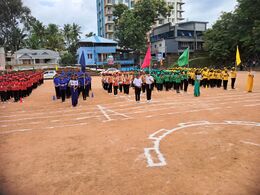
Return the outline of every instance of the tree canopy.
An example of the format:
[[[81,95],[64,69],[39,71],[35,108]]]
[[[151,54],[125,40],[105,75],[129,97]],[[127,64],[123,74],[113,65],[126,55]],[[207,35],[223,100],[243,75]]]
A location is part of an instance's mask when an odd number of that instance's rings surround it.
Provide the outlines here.
[[[147,34],[151,29],[152,25],[158,20],[159,16],[163,16],[166,17],[170,12],[170,7],[168,7],[164,0],[140,0],[135,4],[134,8],[129,10],[124,6],[120,4],[114,7],[113,15],[115,16],[115,36],[119,42],[119,46],[132,49],[136,51],[140,51],[144,50],[147,42]]]
[[[236,46],[239,45],[241,55],[244,62],[249,59],[259,58],[260,46],[260,11],[259,13],[260,1],[258,0],[238,0],[238,5],[234,11],[234,12],[223,13],[220,18],[205,34],[205,47],[208,51],[211,58],[215,61],[221,63],[229,63],[234,62],[234,58],[236,50]]]

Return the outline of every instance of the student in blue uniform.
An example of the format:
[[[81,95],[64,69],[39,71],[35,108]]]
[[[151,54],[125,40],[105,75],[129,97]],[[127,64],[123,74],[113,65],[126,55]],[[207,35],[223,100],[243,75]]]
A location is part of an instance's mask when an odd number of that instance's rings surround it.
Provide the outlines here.
[[[70,87],[71,93],[72,106],[75,107],[77,106],[78,102],[78,92],[79,82],[76,75],[73,75],[71,78],[71,79],[68,85]]]
[[[61,75],[59,89],[60,89],[61,99],[62,97],[62,102],[65,102],[66,95],[67,85],[67,81],[64,76],[65,75]]]
[[[84,73],[80,72],[78,74],[78,83],[79,85],[78,90],[78,94],[79,96],[82,91],[82,94],[83,100],[86,100],[85,85],[85,78],[83,77],[85,77]]]
[[[86,93],[86,97],[89,97],[89,92],[91,89],[91,82],[92,80],[90,75],[86,73],[85,80],[86,88],[85,89]]]
[[[70,80],[70,76],[66,75],[65,74],[64,79],[66,83],[66,97],[69,99],[71,95],[71,92],[69,87],[68,84]]]
[[[56,95],[56,99],[60,99],[60,79],[58,75],[56,74],[54,77],[53,81],[54,83]]]

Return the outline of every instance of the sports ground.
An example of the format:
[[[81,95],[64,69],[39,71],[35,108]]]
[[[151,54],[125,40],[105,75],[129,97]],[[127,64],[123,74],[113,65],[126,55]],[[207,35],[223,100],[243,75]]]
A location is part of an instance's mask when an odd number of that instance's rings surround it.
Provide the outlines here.
[[[260,72],[255,76],[253,93],[245,93],[247,72],[239,72],[235,90],[230,90],[230,80],[228,92],[222,89],[201,89],[201,97],[194,98],[193,93],[193,87],[189,86],[188,93],[177,94],[173,91],[153,92],[152,103],[146,103],[145,95],[141,95],[141,103],[137,104],[134,100],[134,93],[132,89],[129,96],[120,94],[116,97],[110,95],[102,89],[100,77],[93,77],[93,96],[85,101],[80,97],[78,107],[72,109],[70,99],[63,103],[59,101],[53,101],[54,89],[52,81],[47,81],[33,92],[31,96],[25,99],[23,103],[5,103],[0,105],[1,110],[0,125],[0,194],[99,194],[118,195],[127,194],[131,195],[198,194],[260,194]]]

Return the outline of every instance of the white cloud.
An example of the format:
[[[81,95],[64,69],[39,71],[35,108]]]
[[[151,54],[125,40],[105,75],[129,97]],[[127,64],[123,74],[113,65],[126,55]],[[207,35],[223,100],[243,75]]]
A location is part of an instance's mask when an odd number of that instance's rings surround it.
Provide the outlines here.
[[[30,8],[32,12],[32,15],[45,24],[53,23],[57,24],[61,26],[68,23],[73,23],[79,24],[82,28],[81,30],[83,34],[90,32],[97,32],[96,0],[22,0],[24,4]],[[219,0],[215,1],[209,0],[184,0],[185,4],[183,8],[185,9],[184,17],[189,20],[193,20],[208,21],[210,26],[219,17],[222,11],[232,11],[236,4],[236,0]]]
[[[184,0],[185,4],[183,7],[184,11],[184,18],[189,21],[193,20],[200,21],[204,21],[209,22],[209,26],[210,26],[215,23],[215,22],[220,16],[222,11],[223,12],[227,12],[232,11],[234,10],[236,5],[237,5],[237,1],[235,0],[219,0],[215,1],[211,0]]]
[[[83,34],[90,32],[97,32],[96,1],[94,0],[38,0],[22,0],[24,4],[30,8],[32,12],[32,15],[45,24],[45,25],[51,23],[57,24],[61,26],[68,23],[73,23],[79,24],[82,28],[81,30]]]

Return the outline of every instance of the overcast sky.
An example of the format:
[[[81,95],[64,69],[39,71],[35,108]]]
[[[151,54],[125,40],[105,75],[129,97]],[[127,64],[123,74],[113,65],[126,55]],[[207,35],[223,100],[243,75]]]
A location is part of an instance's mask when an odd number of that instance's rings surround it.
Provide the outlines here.
[[[32,15],[45,24],[52,23],[59,24],[57,25],[61,26],[68,23],[75,23],[80,25],[84,34],[88,32],[97,32],[96,9],[96,0],[22,0],[24,4],[30,8],[32,12]],[[185,12],[184,17],[190,21],[193,20],[208,21],[210,26],[214,23],[214,22],[220,15],[222,11],[233,11],[236,4],[236,0],[184,0],[185,4],[183,8]]]

